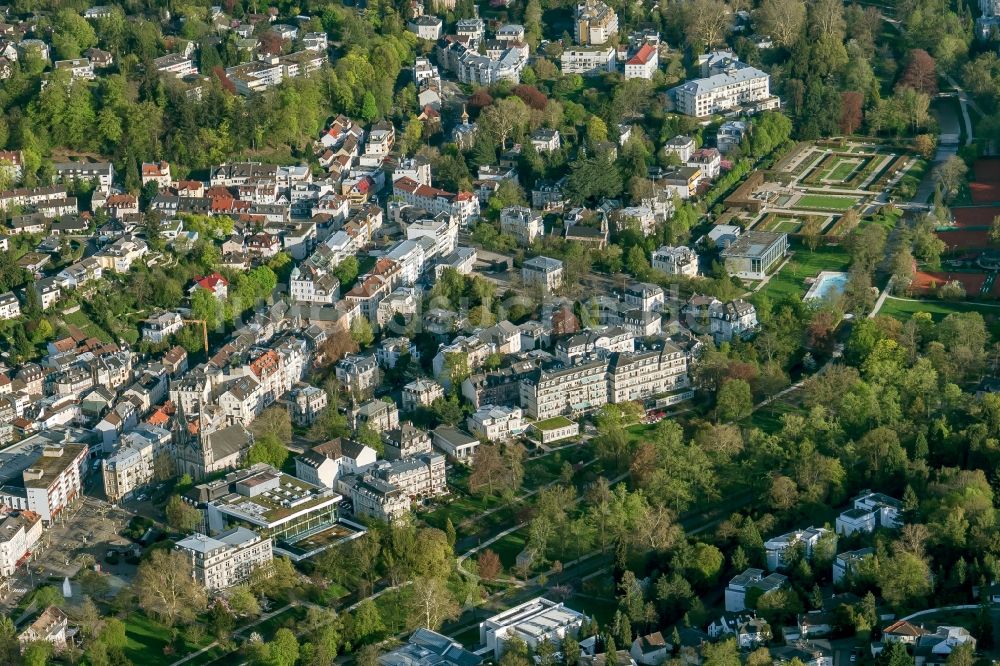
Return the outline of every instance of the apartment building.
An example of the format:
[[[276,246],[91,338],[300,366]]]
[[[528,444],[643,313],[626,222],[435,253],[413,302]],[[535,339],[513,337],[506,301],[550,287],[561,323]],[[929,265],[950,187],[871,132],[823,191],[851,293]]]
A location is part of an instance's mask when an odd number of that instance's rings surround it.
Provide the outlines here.
[[[30,511],[13,511],[0,513],[0,577],[8,577],[13,575],[17,566],[42,535],[42,522],[40,516]]]
[[[469,192],[452,193],[419,183],[408,177],[403,177],[393,181],[393,196],[407,203],[421,207],[433,215],[440,213],[447,213],[457,218],[461,225],[466,225],[470,222],[478,219],[480,212],[479,200],[475,195]]]
[[[507,441],[522,434],[527,426],[523,418],[523,410],[519,407],[485,405],[467,418],[467,425],[469,432],[478,437],[493,442]]]
[[[296,425],[304,427],[313,424],[327,407],[328,403],[328,397],[326,391],[317,387],[308,385],[301,385],[293,388],[289,395],[288,404],[290,410],[292,422]]]
[[[442,385],[437,382],[430,379],[420,378],[405,385],[402,390],[402,409],[405,411],[412,411],[419,407],[429,407],[436,399],[444,397],[444,389]]]
[[[95,74],[93,64],[89,58],[78,58],[74,59],[56,61],[54,64],[54,70],[68,71],[73,79],[95,80]]]
[[[542,256],[538,256],[525,261],[522,265],[521,278],[526,285],[539,285],[549,292],[561,287],[563,275],[563,264],[560,260]]]
[[[0,320],[12,319],[21,316],[21,311],[18,299],[13,292],[0,294]]]
[[[628,353],[613,354],[608,364],[608,400],[612,403],[618,403],[643,400],[689,387],[688,366],[688,355],[672,343],[664,342],[662,348]]]
[[[336,438],[316,446],[295,458],[296,477],[315,485],[331,489],[336,488],[338,482],[343,476],[360,473],[375,463],[378,456],[374,449],[349,438]]]
[[[68,183],[74,181],[91,181],[96,179],[100,190],[106,194],[113,184],[115,173],[112,163],[94,162],[67,162],[54,164],[53,167],[56,180],[61,183]]]
[[[563,74],[580,74],[584,76],[597,76],[601,74],[615,71],[617,62],[615,49],[611,46],[604,46],[594,45],[592,46],[569,46],[563,52],[560,58],[561,70]]]
[[[102,461],[102,476],[105,493],[109,502],[116,503],[129,496],[138,489],[151,482],[157,474],[157,467],[160,466],[161,479],[174,474],[174,461],[168,456],[172,442],[171,431],[153,425],[143,424],[122,436],[120,446],[107,458]]]
[[[802,530],[796,530],[770,539],[764,543],[767,568],[772,571],[782,568],[786,565],[786,554],[794,547],[802,546],[805,559],[811,558],[814,548],[825,535],[830,535],[836,538],[828,529],[810,527]]]
[[[599,45],[604,44],[617,34],[619,26],[617,16],[613,9],[599,0],[587,0],[576,5],[574,25],[574,40],[579,44],[585,44]]]
[[[416,499],[438,496],[447,493],[445,470],[446,458],[438,453],[426,453],[390,462],[386,461],[379,462],[363,475],[346,479],[344,485],[352,500],[355,515],[366,516],[388,521],[399,519],[409,511],[410,505]]]
[[[0,462],[0,506],[18,510],[27,510],[39,515],[44,524],[49,525],[75,499],[82,493],[82,471],[90,448],[85,444],[51,439],[48,431],[28,438],[5,450],[5,456]],[[63,435],[59,432],[51,432],[52,436]]]
[[[20,188],[0,192],[0,210],[10,210],[16,207],[32,207],[52,201],[63,201],[67,199],[67,189],[63,186],[46,186],[48,187]],[[44,230],[44,220],[31,219],[33,225],[22,227],[19,231],[25,233],[34,233]],[[39,224],[43,225],[41,229],[37,228]],[[17,228],[12,222],[12,228]]]
[[[725,611],[734,613],[743,611],[747,608],[746,597],[751,590],[759,591],[760,597],[779,589],[787,584],[787,577],[777,573],[766,574],[762,569],[748,568],[743,572],[733,577],[730,581],[725,591]]]
[[[389,460],[397,460],[431,452],[432,446],[430,434],[426,431],[416,427],[411,422],[403,422],[399,427],[388,431],[382,434],[385,458]]]
[[[777,106],[777,98],[772,98],[769,87],[769,77],[767,73],[736,60],[732,60],[719,72],[706,77],[688,81],[670,90],[677,111],[686,115],[704,117],[742,107],[752,105]]]
[[[502,209],[500,219],[501,233],[508,234],[516,238],[519,245],[528,247],[534,240],[542,235],[544,231],[541,215],[529,208],[522,206],[513,206]]]
[[[537,370],[522,380],[520,390],[521,404],[526,414],[532,419],[543,420],[560,415],[585,413],[600,407],[608,402],[608,387],[606,378],[607,361],[602,359],[578,363],[570,367],[552,370]]]
[[[377,361],[374,355],[347,355],[335,365],[335,376],[344,388],[357,393],[364,393],[375,389],[379,381],[380,374]]]
[[[210,592],[222,590],[247,581],[257,569],[269,565],[273,559],[272,539],[268,537],[263,537],[244,527],[236,527],[211,537],[200,533],[195,533],[176,543],[175,549],[185,555],[190,560],[195,580]]]
[[[180,53],[173,53],[164,55],[153,60],[152,64],[154,69],[161,74],[172,76],[176,78],[181,78],[195,74],[197,74],[197,69],[190,58]]]
[[[662,246],[652,253],[651,264],[653,269],[661,271],[669,275],[682,275],[688,277],[696,277],[698,273],[698,255],[692,248],[685,246],[674,247],[670,246]]]

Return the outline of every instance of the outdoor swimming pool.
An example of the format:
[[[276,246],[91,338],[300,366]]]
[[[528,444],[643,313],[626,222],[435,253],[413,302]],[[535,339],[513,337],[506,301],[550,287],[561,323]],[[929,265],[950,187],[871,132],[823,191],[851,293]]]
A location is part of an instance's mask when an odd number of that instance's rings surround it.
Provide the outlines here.
[[[822,299],[832,296],[843,294],[848,278],[847,272],[827,271],[821,271],[814,282],[803,298],[804,302],[817,299]]]

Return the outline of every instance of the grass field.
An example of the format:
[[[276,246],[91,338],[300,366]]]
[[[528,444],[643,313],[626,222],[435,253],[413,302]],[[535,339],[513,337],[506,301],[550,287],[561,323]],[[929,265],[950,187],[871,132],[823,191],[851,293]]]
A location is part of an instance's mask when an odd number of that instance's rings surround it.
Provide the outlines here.
[[[113,342],[112,336],[106,331],[100,327],[89,318],[82,309],[70,314],[57,316],[66,324],[76,326],[89,336],[95,337],[103,342]]]
[[[164,653],[164,649],[171,641],[171,630],[140,613],[130,613],[125,619],[126,639],[125,654],[134,663],[142,664],[146,666],[156,666],[162,664],[169,664],[177,660],[181,655],[176,654],[170,655]],[[206,637],[201,644],[195,644],[185,643],[186,652],[193,651],[212,641]]]
[[[860,165],[859,162],[853,160],[841,159],[835,165],[823,178],[823,180],[842,182],[847,181]]]
[[[845,271],[851,261],[846,250],[839,246],[827,246],[818,248],[813,252],[798,244],[794,255],[778,274],[774,275],[768,283],[758,294],[765,294],[774,302],[788,296],[800,299],[804,296],[808,288],[804,281],[808,277],[814,277],[823,270],[836,271]]]
[[[919,312],[926,312],[930,314],[934,321],[939,321],[950,313],[978,312],[983,316],[988,328],[995,339],[1000,340],[1000,304],[996,305],[958,301],[922,300],[908,300],[888,297],[878,314],[891,316],[904,322]]]
[[[832,195],[810,194],[805,194],[798,199],[793,206],[793,208],[800,209],[822,210],[845,211],[849,209],[857,203],[858,199],[854,197]]]

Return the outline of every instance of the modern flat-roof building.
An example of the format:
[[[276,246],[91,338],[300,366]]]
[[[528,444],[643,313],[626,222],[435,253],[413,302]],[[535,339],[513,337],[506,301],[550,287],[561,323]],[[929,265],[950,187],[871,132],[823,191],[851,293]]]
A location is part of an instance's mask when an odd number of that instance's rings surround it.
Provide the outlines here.
[[[332,527],[338,520],[338,505],[342,498],[339,494],[282,473],[269,465],[258,463],[249,469],[231,473],[222,479],[195,487],[199,495],[206,498],[205,506],[208,529],[215,531],[241,526],[273,539],[275,549],[282,553],[282,543],[290,544]]]
[[[176,543],[175,548],[189,557],[195,578],[208,592],[224,589],[248,580],[255,570],[270,563],[273,559],[272,540],[268,537],[263,537],[244,527],[236,527],[212,537],[199,533],[195,533]]]
[[[786,563],[786,553],[792,548],[800,544],[803,548],[803,554],[806,559],[810,559],[814,548],[821,538],[830,531],[825,528],[816,528],[810,527],[803,530],[796,530],[770,539],[764,543],[767,566],[771,571],[784,567]]]
[[[480,623],[480,643],[493,651],[495,658],[499,660],[505,650],[506,643],[517,638],[525,643],[533,652],[543,641],[547,640],[558,648],[566,635],[575,636],[586,619],[585,615],[569,608],[562,604],[539,597],[528,601],[487,619]]]
[[[787,252],[789,247],[787,234],[783,233],[756,231],[750,231],[741,235],[722,251],[721,255],[724,261],[727,272],[732,276],[748,279],[763,279],[771,268],[783,258]]]
[[[730,581],[725,591],[725,608],[727,612],[740,612],[746,610],[746,595],[751,590],[759,590],[761,596],[778,589],[785,585],[788,579],[783,575],[775,573],[767,574],[761,569],[749,568],[743,572],[733,577]]]
[[[379,666],[479,666],[483,661],[480,656],[463,648],[460,644],[448,637],[426,628],[419,628],[411,636],[406,644],[378,657]]]
[[[591,46],[572,46],[565,49],[560,58],[561,69],[563,74],[580,74],[586,76],[594,76],[614,71],[617,63],[615,48],[610,46],[593,45]]]
[[[46,526],[82,492],[82,469],[89,451],[88,444],[67,441],[50,435],[63,434],[58,432],[40,433],[4,450],[0,458],[0,505],[13,509],[30,511],[39,515]]]

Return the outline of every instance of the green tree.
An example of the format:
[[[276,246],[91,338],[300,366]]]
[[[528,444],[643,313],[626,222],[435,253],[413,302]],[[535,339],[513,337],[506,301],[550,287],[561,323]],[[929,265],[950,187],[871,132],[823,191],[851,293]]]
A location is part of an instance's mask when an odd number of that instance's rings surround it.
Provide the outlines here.
[[[365,599],[359,605],[353,614],[352,635],[355,642],[364,644],[380,637],[386,629],[377,606],[371,599]]]
[[[752,407],[752,396],[750,386],[744,379],[734,379],[726,382],[718,389],[716,403],[716,416],[718,422],[729,422],[741,420],[750,414]]]
[[[265,463],[274,467],[280,470],[283,466],[289,455],[288,450],[282,442],[274,435],[268,434],[256,440],[249,450],[247,456],[247,465],[251,466],[257,463]]]

